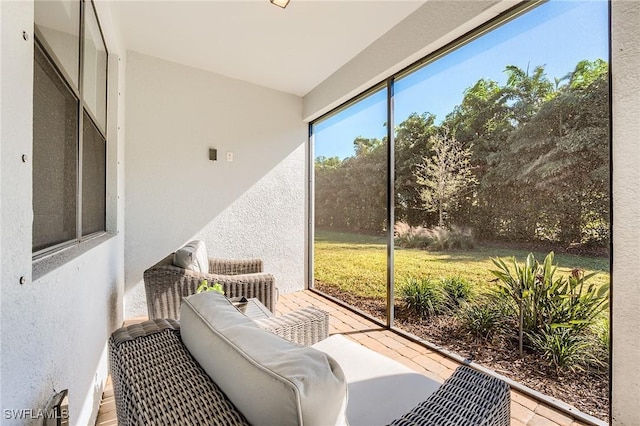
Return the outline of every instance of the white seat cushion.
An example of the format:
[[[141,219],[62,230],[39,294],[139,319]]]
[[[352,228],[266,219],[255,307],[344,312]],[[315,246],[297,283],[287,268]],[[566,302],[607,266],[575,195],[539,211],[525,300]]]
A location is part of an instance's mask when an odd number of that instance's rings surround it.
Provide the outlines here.
[[[398,362],[373,351],[340,335],[334,335],[311,346],[326,353],[336,360],[341,366],[347,381],[349,398],[346,412],[349,425],[354,426],[365,426],[386,425],[408,412],[437,390],[440,384]]]
[[[175,252],[173,261],[174,265],[186,269],[202,273],[209,273],[209,262],[205,243],[199,240],[195,240],[186,244]]]
[[[342,370],[336,361],[323,352],[295,344],[258,327],[252,320],[242,314],[223,296],[215,292],[205,292],[184,298],[181,310],[181,335],[183,342],[193,356],[234,405],[242,412],[251,424],[262,425],[325,425],[344,424],[347,386]]]

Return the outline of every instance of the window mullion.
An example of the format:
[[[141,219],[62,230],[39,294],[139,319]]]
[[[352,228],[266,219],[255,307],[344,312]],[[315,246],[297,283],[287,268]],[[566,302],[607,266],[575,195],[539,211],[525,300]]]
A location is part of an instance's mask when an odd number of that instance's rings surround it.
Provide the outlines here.
[[[394,135],[395,131],[394,118],[394,77],[390,77],[387,81],[387,185],[387,327],[393,327],[395,314],[394,307],[394,256],[395,242],[394,235],[395,213],[395,158]]]
[[[78,176],[77,177],[77,218],[76,229],[77,241],[80,242],[82,238],[82,201],[83,193],[82,188],[83,164],[83,143],[84,121],[84,64],[83,66],[85,35],[85,9],[86,3],[81,0],[80,11],[80,26],[79,49],[79,91],[78,114],[79,118],[78,123],[78,140],[77,163]]]

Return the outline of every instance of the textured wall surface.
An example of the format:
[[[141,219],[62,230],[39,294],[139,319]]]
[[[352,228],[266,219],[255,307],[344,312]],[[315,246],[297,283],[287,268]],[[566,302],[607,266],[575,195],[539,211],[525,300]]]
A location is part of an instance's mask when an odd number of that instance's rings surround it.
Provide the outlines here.
[[[126,158],[126,240],[125,244],[126,280],[126,316],[147,315],[142,278],[143,271],[192,238],[205,239],[209,255],[238,258],[258,257],[264,260],[265,270],[275,275],[280,292],[286,292],[304,288],[305,146],[308,126],[301,120],[301,98],[214,74],[128,51],[126,114],[127,135]],[[218,149],[218,160],[213,162],[208,159],[208,148]],[[233,152],[233,162],[225,161],[226,152]]]
[[[612,425],[640,425],[640,412],[637,405],[640,400],[640,369],[637,364],[640,357],[640,282],[638,278],[638,266],[640,262],[640,159],[640,28],[640,2],[614,0],[612,4],[612,48],[613,134],[613,253],[612,294],[613,332],[612,336],[613,364]]]
[[[30,1],[12,2],[1,1],[0,5],[1,15],[1,131],[1,185],[2,203],[0,209],[1,264],[0,291],[1,314],[0,387],[0,423],[9,425],[42,424],[42,419],[35,418],[55,391],[69,389],[70,424],[86,425],[94,422],[107,373],[106,342],[110,332],[122,321],[123,257],[123,242],[121,236],[113,236],[89,249],[77,249],[74,256],[50,258],[46,272],[37,279],[32,279],[32,167],[30,161],[22,162],[22,154],[32,159],[33,5]],[[112,161],[108,183],[111,229],[117,235],[115,224],[118,181],[121,177]],[[109,156],[114,159],[119,154],[114,130],[118,127],[113,120],[108,129],[114,136],[110,138]],[[110,101],[110,113],[116,114],[117,99]],[[116,56],[111,75],[117,74]],[[25,277],[25,284],[19,284],[20,277]],[[113,87],[111,93],[118,93],[117,87]],[[24,41],[23,30],[29,38]],[[109,32],[109,25],[102,28]]]

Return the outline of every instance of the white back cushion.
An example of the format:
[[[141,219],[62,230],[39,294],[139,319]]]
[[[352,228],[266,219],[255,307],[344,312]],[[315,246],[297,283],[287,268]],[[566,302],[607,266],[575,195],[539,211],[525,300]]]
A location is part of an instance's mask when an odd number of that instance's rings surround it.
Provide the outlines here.
[[[199,240],[195,240],[188,243],[176,251],[174,255],[173,265],[186,269],[202,273],[209,273],[209,265],[208,256],[206,250],[206,246],[204,242]]]
[[[214,292],[205,292],[184,298],[181,310],[181,334],[183,342],[192,355],[237,408],[242,412],[251,424],[262,425],[323,425],[345,424],[345,412],[347,387],[343,372],[335,360],[321,351],[295,344],[258,327],[254,322],[242,314],[223,296]]]

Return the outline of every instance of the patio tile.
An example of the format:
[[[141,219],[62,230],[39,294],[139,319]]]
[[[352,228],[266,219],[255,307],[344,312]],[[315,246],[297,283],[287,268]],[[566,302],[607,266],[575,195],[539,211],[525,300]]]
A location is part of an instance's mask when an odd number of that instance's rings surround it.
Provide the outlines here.
[[[378,342],[377,340],[369,338],[369,339],[363,342],[361,342],[364,346],[377,352],[381,352],[390,350],[389,349],[389,348],[384,345],[383,344]]]
[[[427,370],[432,372],[436,374],[440,374],[442,372],[446,370],[446,367],[427,356],[423,355],[419,355],[412,360]]]
[[[398,353],[407,358],[410,360],[415,357],[421,354],[417,351],[406,345],[403,345],[403,346],[397,349]]]
[[[460,366],[460,364],[455,361],[451,359],[446,357],[442,357],[441,359],[437,361],[439,363],[449,369],[454,370]]]
[[[450,377],[454,372],[456,370],[454,369],[445,368],[444,370],[438,373],[438,375],[442,380],[443,381]]]
[[[115,415],[112,416],[108,415],[99,415],[97,419],[95,425],[98,426],[117,426],[117,419]]]
[[[433,351],[419,344],[412,341],[408,341],[405,345],[406,347],[411,349],[419,353],[420,354],[425,355],[433,353]]]
[[[535,413],[531,410],[527,408],[512,400],[511,405],[511,418],[528,425],[528,422],[534,417]]]
[[[351,332],[348,334],[348,338],[349,337],[355,341],[360,342],[364,339],[368,338],[369,337],[364,334],[356,330],[356,331]]]
[[[514,401],[533,411],[535,411],[536,407],[540,404],[538,402],[518,392],[514,391],[512,391],[511,396],[512,401]]]
[[[399,350],[400,348],[404,348],[404,344],[400,342],[385,335],[382,336],[382,337],[378,339],[379,342],[383,344],[389,348]]]
[[[551,420],[538,414],[534,414],[533,418],[527,423],[527,426],[554,426],[558,424],[556,423],[555,423]]]
[[[402,356],[392,349],[385,347],[384,348],[384,349],[377,350],[375,351],[387,357],[392,359],[396,359]]]
[[[337,334],[348,333],[356,330],[357,329],[344,322],[339,320],[334,320],[336,321],[330,321],[330,328],[332,332],[331,334]]]
[[[554,423],[564,426],[570,426],[574,419],[566,415],[545,405],[538,405],[535,411],[536,414],[546,418],[550,420]]]
[[[404,356],[399,357],[395,359],[404,365],[418,372],[423,373],[426,371],[423,367],[412,360]]]

